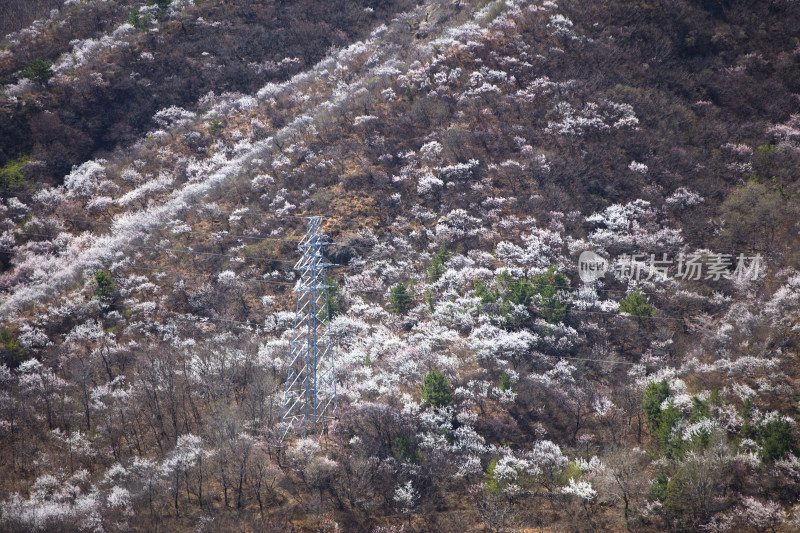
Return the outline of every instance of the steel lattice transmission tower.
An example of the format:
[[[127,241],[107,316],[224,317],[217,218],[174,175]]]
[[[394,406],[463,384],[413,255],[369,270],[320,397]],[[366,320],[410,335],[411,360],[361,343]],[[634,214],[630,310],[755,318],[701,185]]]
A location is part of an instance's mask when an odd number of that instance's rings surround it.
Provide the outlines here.
[[[299,246],[304,255],[293,268],[300,271],[297,306],[286,386],[282,419],[283,429],[282,440],[291,431],[321,435],[330,420],[336,419],[337,399],[332,345],[328,323],[329,315],[327,302],[326,267],[331,265],[324,260],[323,249],[329,243],[326,236],[320,233],[322,217],[308,217],[307,232]]]

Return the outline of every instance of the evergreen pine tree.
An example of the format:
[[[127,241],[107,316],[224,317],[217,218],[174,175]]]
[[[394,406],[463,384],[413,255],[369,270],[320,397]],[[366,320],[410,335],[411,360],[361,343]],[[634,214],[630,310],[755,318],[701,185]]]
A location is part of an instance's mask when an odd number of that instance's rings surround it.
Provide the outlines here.
[[[20,76],[31,80],[43,85],[45,85],[54,74],[51,63],[41,58],[35,58],[21,71]]]
[[[95,273],[94,275],[96,286],[94,293],[97,298],[101,300],[109,298],[115,290],[116,286],[114,280],[108,272],[103,270]]]
[[[428,282],[433,283],[439,280],[446,270],[445,263],[450,259],[450,254],[446,247],[442,246],[437,252],[427,270]]]
[[[391,289],[389,300],[389,310],[395,314],[404,315],[409,311],[413,303],[412,297],[408,290],[408,285],[401,281]]]
[[[434,407],[444,407],[452,404],[453,396],[448,379],[442,373],[435,370],[431,370],[424,377],[422,389],[422,400]]]
[[[654,315],[656,311],[646,303],[646,297],[641,291],[637,289],[620,301],[619,310],[629,314],[638,318],[640,325],[645,325],[645,319]]]

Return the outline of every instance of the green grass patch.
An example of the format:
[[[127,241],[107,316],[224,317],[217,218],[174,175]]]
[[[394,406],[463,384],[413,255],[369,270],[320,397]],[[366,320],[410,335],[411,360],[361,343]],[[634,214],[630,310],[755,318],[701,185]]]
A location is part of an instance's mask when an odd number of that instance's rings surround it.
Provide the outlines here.
[[[24,173],[24,167],[33,160],[32,155],[24,155],[9,161],[0,169],[0,187],[6,190],[15,191],[26,188],[32,184],[32,180]]]

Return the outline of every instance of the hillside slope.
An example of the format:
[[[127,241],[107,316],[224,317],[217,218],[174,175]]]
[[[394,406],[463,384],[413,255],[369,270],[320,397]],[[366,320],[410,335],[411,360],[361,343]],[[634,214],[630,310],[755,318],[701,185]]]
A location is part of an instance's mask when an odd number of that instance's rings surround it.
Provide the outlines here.
[[[0,34],[6,34],[27,26],[55,8],[58,8],[63,3],[59,0],[35,0],[23,3],[19,2],[7,2],[0,6]]]
[[[799,528],[798,382],[800,89],[800,10],[794,2],[724,2],[428,1],[415,7],[401,2],[343,3],[340,22],[317,30],[314,21],[330,20],[331,5],[309,2],[301,25],[288,3],[174,2],[150,9],[157,31],[137,32],[121,24],[135,6],[110,2],[75,4],[51,42],[71,24],[125,38],[77,68],[74,80],[98,81],[85,100],[71,97],[81,88],[57,76],[42,85],[10,84],[0,100],[8,125],[37,115],[75,130],[91,118],[138,112],[126,142],[87,140],[81,153],[60,141],[73,130],[34,130],[4,144],[0,290],[0,523],[4,530],[500,531],[549,530],[790,531]],[[278,438],[296,297],[298,246],[309,215],[323,215],[330,263],[330,329],[335,343],[340,417],[324,438]],[[177,75],[121,95],[122,77],[149,52],[161,69],[178,63]],[[231,51],[203,61],[182,47],[187,24],[244,30],[201,36]],[[1,55],[4,77],[18,71],[47,44],[33,39]],[[245,29],[264,36],[264,19],[249,20],[245,9],[270,11],[271,23],[296,35],[266,47]],[[302,59],[265,78],[237,76],[245,61],[274,65],[295,54]],[[597,282],[582,281],[578,257],[590,250],[611,270]],[[197,67],[217,73],[173,99]],[[175,44],[170,62],[156,58],[154,38]],[[307,36],[338,36],[325,56]],[[50,164],[56,138],[69,157]],[[88,23],[100,9],[108,19]]]
[[[23,158],[28,164],[27,178],[59,185],[71,166],[96,158],[118,147],[127,147],[157,124],[151,119],[158,110],[174,105],[193,110],[201,98],[223,93],[253,93],[267,81],[282,81],[310,67],[334,47],[341,47],[365,36],[372,27],[414,4],[404,0],[388,3],[371,0],[339,0],[325,4],[310,2],[251,2],[110,0],[102,2],[66,1],[61,9],[8,36],[0,45],[0,83],[6,83],[5,93],[8,97],[0,111],[0,165]],[[51,78],[44,84],[21,77],[25,67],[36,59],[52,62]],[[30,182],[12,183],[2,179],[0,187],[16,195],[29,192]]]

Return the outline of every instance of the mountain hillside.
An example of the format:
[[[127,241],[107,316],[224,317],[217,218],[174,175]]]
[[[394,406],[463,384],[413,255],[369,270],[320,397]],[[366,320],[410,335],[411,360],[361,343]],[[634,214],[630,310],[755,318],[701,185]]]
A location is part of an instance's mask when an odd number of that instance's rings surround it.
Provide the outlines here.
[[[193,111],[203,98],[212,98],[217,94],[253,93],[268,81],[283,81],[320,60],[331,47],[340,47],[366,35],[374,25],[413,5],[410,1],[383,3],[374,1],[294,2],[140,1],[112,0],[101,2],[68,2],[31,26],[7,36],[4,51],[0,53],[0,83],[8,83],[5,92],[8,97],[0,115],[0,164],[16,160],[40,162],[25,174],[34,181],[61,184],[71,167],[120,147],[129,147],[149,129],[159,125],[152,118],[158,110],[177,105]],[[36,58],[53,64],[47,80],[24,78],[17,81],[20,72]],[[5,183],[0,186],[15,192],[28,183]]]
[[[800,5],[787,0],[627,2],[476,0],[285,2],[69,0],[56,11],[5,37],[0,50],[0,375],[0,527],[4,531],[642,531],[800,531],[799,387],[800,283]],[[321,216],[328,240],[327,305],[321,314],[334,347],[339,416],[319,438],[292,431],[284,440],[281,426],[299,277],[296,265],[309,216]]]

